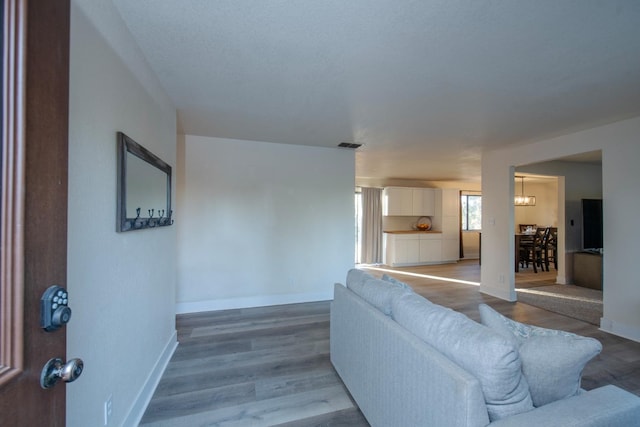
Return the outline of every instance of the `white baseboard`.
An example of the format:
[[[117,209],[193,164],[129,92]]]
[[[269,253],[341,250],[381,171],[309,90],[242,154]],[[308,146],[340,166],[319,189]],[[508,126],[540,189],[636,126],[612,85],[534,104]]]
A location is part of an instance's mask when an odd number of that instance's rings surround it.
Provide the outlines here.
[[[486,285],[482,284],[480,286],[480,292],[498,298],[508,301],[513,302],[517,301],[517,296],[514,289],[508,290],[509,289],[490,287]]]
[[[178,345],[177,336],[177,331],[174,332],[160,356],[156,362],[144,385],[138,394],[125,419],[123,426],[138,426],[161,378],[168,364]]]
[[[636,327],[631,326],[603,317],[600,322],[600,330],[622,337],[628,339],[638,342],[640,342],[640,330]]]
[[[333,291],[324,293],[291,294],[269,295],[251,297],[223,299],[180,303],[176,303],[176,314],[192,313],[208,311],[213,311],[242,308],[246,308],[266,306],[289,304],[311,302],[333,300]]]

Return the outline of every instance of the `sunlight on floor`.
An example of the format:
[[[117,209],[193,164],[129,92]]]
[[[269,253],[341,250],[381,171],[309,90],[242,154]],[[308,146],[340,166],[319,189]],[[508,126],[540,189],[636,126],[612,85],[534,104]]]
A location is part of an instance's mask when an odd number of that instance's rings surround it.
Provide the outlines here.
[[[587,297],[567,295],[544,291],[531,289],[515,289],[519,293],[524,293],[543,296],[547,296],[562,299],[585,302],[590,303],[602,304],[602,301],[595,299],[587,298]]]
[[[362,265],[362,267],[371,270],[378,271],[395,275],[404,275],[413,277],[424,278],[448,282],[471,285],[476,286],[480,286],[480,282],[475,282],[456,279],[444,277],[408,272],[401,271],[389,269],[367,265]]]

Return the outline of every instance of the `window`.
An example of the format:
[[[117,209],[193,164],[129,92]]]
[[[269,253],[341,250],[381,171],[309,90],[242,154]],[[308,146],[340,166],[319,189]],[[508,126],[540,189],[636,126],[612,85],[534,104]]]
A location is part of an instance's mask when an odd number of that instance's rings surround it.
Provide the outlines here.
[[[482,210],[481,195],[462,194],[461,197],[461,210],[462,230],[465,231],[481,230],[481,212]]]

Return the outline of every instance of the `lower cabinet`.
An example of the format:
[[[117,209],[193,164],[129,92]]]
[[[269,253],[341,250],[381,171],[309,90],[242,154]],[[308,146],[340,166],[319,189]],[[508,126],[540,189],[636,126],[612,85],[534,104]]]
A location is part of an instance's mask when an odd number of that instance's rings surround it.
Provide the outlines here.
[[[459,259],[459,251],[460,253],[459,240],[457,239],[446,239],[446,238],[442,240],[442,250],[441,261],[446,262],[457,262]]]
[[[459,259],[459,236],[460,230],[459,218],[456,216],[444,216],[442,219],[442,260],[447,262],[456,261]]]
[[[392,266],[402,266],[428,264],[434,264],[451,261],[443,258],[443,241],[441,233],[414,233],[402,234],[384,233],[384,264]]]
[[[436,263],[441,261],[441,247],[442,241],[440,236],[434,235],[426,235],[418,241],[420,242],[419,249],[419,255],[418,259],[419,263]]]

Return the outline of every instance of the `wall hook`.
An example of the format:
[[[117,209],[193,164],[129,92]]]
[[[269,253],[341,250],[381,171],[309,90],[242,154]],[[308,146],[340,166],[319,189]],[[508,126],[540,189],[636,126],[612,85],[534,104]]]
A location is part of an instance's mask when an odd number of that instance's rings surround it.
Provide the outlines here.
[[[137,229],[143,228],[146,224],[146,222],[145,220],[140,218],[141,209],[139,206],[136,210],[136,217],[133,222],[133,227]]]
[[[173,211],[169,209],[167,217],[165,216],[166,210],[164,209],[148,209],[149,218],[141,218],[141,209],[139,206],[136,210],[136,217],[134,218],[127,219],[123,229],[125,231],[132,229],[141,229],[168,226],[173,225],[174,221],[172,218]],[[156,217],[156,212],[158,216]]]

